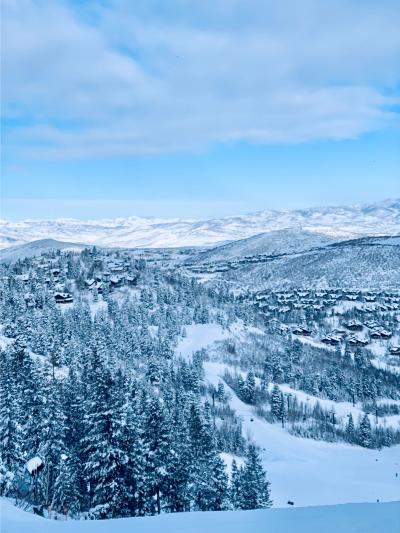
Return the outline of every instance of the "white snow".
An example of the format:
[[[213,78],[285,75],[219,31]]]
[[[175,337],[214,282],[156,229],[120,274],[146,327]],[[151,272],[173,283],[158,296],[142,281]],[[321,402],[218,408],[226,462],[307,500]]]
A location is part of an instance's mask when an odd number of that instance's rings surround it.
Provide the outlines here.
[[[229,337],[229,333],[225,330],[223,330],[221,326],[217,324],[199,324],[186,326],[185,325],[187,336],[180,339],[177,347],[175,351],[184,357],[188,357],[193,353],[212,344],[216,341],[222,340]]]
[[[1,519],[2,533],[54,533],[62,532],[85,533],[157,533],[235,533],[339,533],[399,533],[400,502],[365,504],[340,505],[317,507],[257,510],[253,511],[180,513],[162,514],[158,516],[95,521],[58,521],[45,519],[26,512],[14,506],[11,500],[1,498]]]
[[[41,461],[40,457],[37,456],[31,459],[26,463],[26,467],[31,476],[33,471],[37,470],[37,468],[43,464],[42,459]]]

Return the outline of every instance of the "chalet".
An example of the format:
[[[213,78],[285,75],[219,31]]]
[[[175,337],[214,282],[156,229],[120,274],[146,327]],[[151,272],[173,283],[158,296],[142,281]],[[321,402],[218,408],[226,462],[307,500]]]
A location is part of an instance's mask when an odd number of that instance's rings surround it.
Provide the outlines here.
[[[365,303],[366,302],[375,302],[376,300],[376,296],[364,296]]]
[[[350,337],[348,341],[349,345],[352,346],[366,346],[368,343],[368,341],[357,337]]]
[[[111,285],[111,287],[116,288],[116,287],[120,287],[122,285],[124,277],[111,276],[109,280]]]
[[[73,298],[71,294],[67,293],[62,293],[58,292],[54,295],[56,303],[61,304],[66,304],[73,303]]]
[[[133,276],[126,276],[126,280],[129,285],[136,285],[137,283],[137,278]]]
[[[382,339],[390,339],[392,337],[392,333],[386,330],[382,330],[380,331]]]
[[[357,339],[357,341],[358,345],[365,346],[368,344],[368,341],[364,339]]]
[[[327,295],[327,293],[321,292],[317,293],[315,293],[316,298],[325,298]]]
[[[111,268],[110,267],[110,272],[116,274],[120,274],[124,272],[125,270],[123,266],[115,266]],[[149,259],[148,261],[150,261]]]
[[[301,327],[297,327],[293,329],[292,332],[294,335],[307,336],[311,336],[311,331],[305,328]]]
[[[353,321],[351,322],[350,322],[346,325],[347,329],[348,329],[352,331],[362,331],[363,329],[363,325],[361,322],[357,321]]]
[[[373,331],[372,333],[371,331],[370,337],[371,335],[371,339],[380,339],[381,337],[381,332],[379,331]]]
[[[399,355],[400,357],[400,346],[394,346],[389,349],[390,354],[393,355]]]
[[[85,280],[85,282],[86,288],[91,289],[95,286],[95,282],[96,283],[94,279],[89,279]]]
[[[359,295],[347,294],[346,295],[346,300],[349,301],[357,301],[359,299]]]

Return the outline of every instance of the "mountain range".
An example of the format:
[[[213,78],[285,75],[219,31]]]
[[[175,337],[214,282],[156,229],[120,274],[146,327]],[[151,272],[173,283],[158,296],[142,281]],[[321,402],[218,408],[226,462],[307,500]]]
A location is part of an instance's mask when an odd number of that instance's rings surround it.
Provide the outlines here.
[[[371,204],[348,206],[318,207],[294,210],[270,210],[245,215],[231,216],[218,219],[185,220],[173,219],[148,219],[136,217],[84,221],[66,218],[51,220],[0,221],[0,248],[7,248],[43,239],[53,239],[77,244],[132,248],[137,247],[159,248],[178,247],[213,247],[273,231],[289,229],[312,231],[333,240],[348,240],[364,236],[395,235],[400,234],[400,199]]]

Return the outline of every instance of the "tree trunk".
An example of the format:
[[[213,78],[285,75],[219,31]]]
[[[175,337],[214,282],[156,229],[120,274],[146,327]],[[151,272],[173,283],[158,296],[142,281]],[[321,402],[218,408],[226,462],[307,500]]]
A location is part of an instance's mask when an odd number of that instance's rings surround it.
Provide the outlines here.
[[[157,511],[159,515],[161,512],[160,494],[160,493],[159,489],[157,489]]]

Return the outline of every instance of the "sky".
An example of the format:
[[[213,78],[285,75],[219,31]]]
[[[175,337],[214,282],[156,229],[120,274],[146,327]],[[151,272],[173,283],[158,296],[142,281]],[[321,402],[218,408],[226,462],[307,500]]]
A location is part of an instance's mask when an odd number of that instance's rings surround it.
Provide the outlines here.
[[[92,1],[2,0],[2,148],[1,219],[14,220],[66,217],[92,219],[134,216],[173,218],[212,218],[271,209],[291,209],[314,206],[370,203],[400,196],[400,3],[396,0],[201,0]]]

